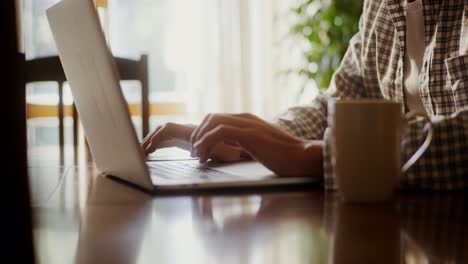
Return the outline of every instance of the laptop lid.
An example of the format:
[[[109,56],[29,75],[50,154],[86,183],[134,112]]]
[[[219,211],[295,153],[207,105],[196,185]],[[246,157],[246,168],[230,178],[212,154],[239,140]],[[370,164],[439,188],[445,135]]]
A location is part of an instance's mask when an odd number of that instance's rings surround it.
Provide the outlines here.
[[[75,104],[77,109],[94,159],[98,169],[107,174],[116,176],[149,190],[154,190],[145,161],[145,157],[137,138],[119,82],[120,78],[111,53],[107,45],[97,12],[91,0],[63,0],[47,10],[47,15],[50,26],[59,54],[65,74],[70,85]]]

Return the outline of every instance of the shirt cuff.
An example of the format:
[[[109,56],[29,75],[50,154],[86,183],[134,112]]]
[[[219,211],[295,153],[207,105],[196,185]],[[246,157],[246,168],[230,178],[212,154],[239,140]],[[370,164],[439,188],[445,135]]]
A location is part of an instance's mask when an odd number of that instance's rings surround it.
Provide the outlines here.
[[[332,153],[331,130],[330,128],[326,128],[326,129],[324,133],[323,143],[324,141],[323,154],[323,159],[324,165],[323,163],[324,171],[324,187],[326,191],[336,191],[337,187],[335,177],[333,170],[334,165],[333,167],[334,162]]]

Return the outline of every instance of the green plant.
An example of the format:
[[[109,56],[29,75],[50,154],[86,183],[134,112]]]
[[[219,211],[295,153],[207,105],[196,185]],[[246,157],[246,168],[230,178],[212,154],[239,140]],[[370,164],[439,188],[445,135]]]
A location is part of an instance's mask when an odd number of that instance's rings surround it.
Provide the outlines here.
[[[362,0],[306,0],[293,10],[297,17],[296,22],[293,26],[292,33],[298,37],[300,41],[305,41],[306,44],[303,52],[304,64],[298,69],[294,71],[302,76],[305,76],[308,81],[315,81],[317,85],[320,89],[325,89],[329,86],[333,73],[339,65],[342,58],[347,49],[350,39],[358,30],[359,18],[362,11]]]

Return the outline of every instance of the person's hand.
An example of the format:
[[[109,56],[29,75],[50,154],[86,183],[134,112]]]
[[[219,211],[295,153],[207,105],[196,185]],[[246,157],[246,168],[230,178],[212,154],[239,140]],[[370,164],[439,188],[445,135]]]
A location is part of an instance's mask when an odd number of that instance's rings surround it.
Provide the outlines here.
[[[319,141],[306,141],[296,137],[251,114],[213,114],[205,117],[204,121],[192,132],[190,140],[194,154],[200,158],[200,162],[206,162],[216,149],[217,144],[222,142],[241,147],[245,151],[253,158],[258,161],[277,174],[283,176],[322,176],[323,172],[322,153],[322,143]]]
[[[185,125],[172,123],[168,123],[163,126],[159,126],[143,139],[142,147],[146,155],[147,155],[159,149],[171,147],[178,147],[189,151],[191,150],[190,137],[197,127],[194,125]],[[223,162],[229,162],[238,161],[244,158],[244,154],[241,148],[220,142],[214,147],[209,157],[210,158],[216,161]]]

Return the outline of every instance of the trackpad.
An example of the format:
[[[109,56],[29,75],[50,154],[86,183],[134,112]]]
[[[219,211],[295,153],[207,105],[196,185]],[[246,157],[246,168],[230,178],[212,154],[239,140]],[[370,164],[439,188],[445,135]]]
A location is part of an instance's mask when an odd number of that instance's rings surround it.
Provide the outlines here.
[[[260,163],[255,161],[243,161],[245,162],[229,163],[220,163],[208,162],[202,166],[205,167],[222,172],[235,175],[244,178],[252,179],[261,178],[276,177],[277,175],[267,168]]]

